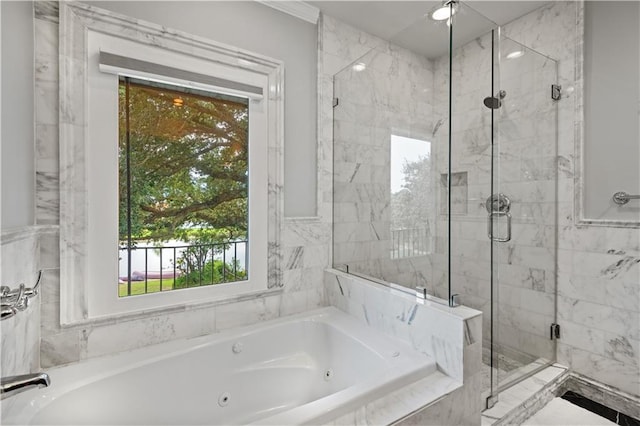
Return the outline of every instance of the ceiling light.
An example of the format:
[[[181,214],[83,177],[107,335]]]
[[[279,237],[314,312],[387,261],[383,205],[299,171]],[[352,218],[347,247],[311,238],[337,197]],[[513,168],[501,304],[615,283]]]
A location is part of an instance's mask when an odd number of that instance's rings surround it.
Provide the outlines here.
[[[361,62],[354,64],[353,67],[352,67],[354,71],[359,72],[360,72],[366,69],[366,64],[365,64]]]
[[[505,56],[508,59],[513,59],[518,58],[524,55],[524,51],[518,50],[516,51],[511,52]]]
[[[451,7],[450,5],[446,5],[434,10],[431,14],[431,18],[434,20],[440,21],[449,19],[452,16],[456,13],[456,11],[455,7]]]

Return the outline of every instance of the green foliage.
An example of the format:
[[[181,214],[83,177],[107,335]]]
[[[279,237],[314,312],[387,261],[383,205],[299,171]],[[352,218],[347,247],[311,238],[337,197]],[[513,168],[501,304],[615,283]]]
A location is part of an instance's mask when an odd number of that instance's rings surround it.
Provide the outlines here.
[[[180,269],[185,268],[185,274],[177,278],[174,283],[174,288],[182,288],[238,281],[247,279],[246,271],[242,269],[237,261],[229,263],[224,263],[220,260],[211,260],[203,262],[202,267],[196,263],[188,264],[181,264]]]
[[[433,208],[434,191],[431,173],[431,161],[430,156],[420,156],[415,162],[408,162],[403,165],[403,171],[405,183],[400,191],[391,195],[391,225],[393,229],[402,229],[429,228],[429,224],[430,212]]]
[[[176,240],[204,242],[246,238],[247,228],[248,162],[248,106],[236,100],[213,98],[196,93],[188,93],[164,87],[153,87],[137,82],[129,83],[127,106],[126,83],[120,82],[120,138],[119,148],[120,166],[119,187],[120,191],[119,226],[120,240],[125,241],[130,231],[132,238],[159,241]],[[127,227],[127,194],[131,198],[131,230]],[[129,150],[130,192],[127,193],[127,150]],[[182,99],[182,105],[176,105],[174,99]]]

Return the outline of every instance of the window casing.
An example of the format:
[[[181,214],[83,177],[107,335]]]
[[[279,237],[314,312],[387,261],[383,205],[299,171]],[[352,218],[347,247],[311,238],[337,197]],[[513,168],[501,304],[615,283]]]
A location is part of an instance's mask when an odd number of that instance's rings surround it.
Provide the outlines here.
[[[281,274],[267,274],[267,266],[278,270],[281,204],[280,191],[268,191],[269,186],[280,189],[282,176],[282,63],[270,59],[217,44],[211,41],[139,21],[132,25],[132,19],[79,4],[61,4],[61,26],[70,36],[60,42],[60,74],[61,218],[60,223],[61,253],[61,324],[73,324],[105,317],[126,315],[174,306],[212,303],[281,287]],[[214,77],[219,79],[261,89],[262,96],[255,93],[239,93],[237,87],[229,89],[229,94],[248,97],[249,112],[249,192],[248,224],[250,243],[248,256],[249,279],[240,283],[222,284],[179,291],[154,293],[139,297],[119,298],[112,283],[118,279],[118,87],[119,72],[101,72],[99,63],[101,50],[161,66]],[[154,75],[146,70],[140,77],[203,90],[224,92],[224,88],[164,75]],[[131,75],[131,70],[121,70],[120,74]]]

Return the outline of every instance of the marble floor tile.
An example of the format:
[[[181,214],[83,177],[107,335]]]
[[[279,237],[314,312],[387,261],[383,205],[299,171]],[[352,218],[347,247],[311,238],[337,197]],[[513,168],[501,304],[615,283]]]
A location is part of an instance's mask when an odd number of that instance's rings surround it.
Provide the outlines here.
[[[568,425],[595,426],[616,425],[607,419],[560,398],[554,398],[544,407],[530,418],[523,423],[522,425],[531,426],[555,425],[553,426]]]
[[[554,364],[499,393],[497,403],[491,408],[483,411],[482,415],[485,420],[492,424],[520,424],[511,422],[521,418],[525,418],[537,410],[544,402],[544,397],[554,390],[549,387],[551,383],[561,380],[561,376],[566,373],[566,367]]]

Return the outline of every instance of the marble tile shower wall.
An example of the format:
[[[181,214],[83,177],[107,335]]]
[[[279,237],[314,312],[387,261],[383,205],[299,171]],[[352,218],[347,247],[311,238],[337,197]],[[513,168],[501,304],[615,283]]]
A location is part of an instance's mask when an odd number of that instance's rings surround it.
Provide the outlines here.
[[[553,322],[555,261],[555,134],[555,108],[549,96],[549,86],[556,82],[554,63],[544,58],[539,62],[531,53],[519,62],[502,61],[499,71],[500,79],[495,85],[507,93],[500,109],[495,110],[495,145],[497,156],[493,193],[505,193],[512,201],[513,235],[510,242],[494,244],[494,280],[498,284],[499,302],[497,313],[499,344],[514,357],[525,363],[539,356],[553,358],[553,345],[548,336],[549,324]],[[491,111],[483,103],[484,97],[491,95],[491,34],[487,34],[455,50],[453,59],[452,146],[451,160],[453,176],[465,175],[465,191],[456,198],[463,206],[452,205],[451,268],[452,292],[460,294],[462,303],[488,313],[491,309],[491,243],[487,235],[487,215],[485,200],[492,194],[491,179]],[[446,232],[437,241],[433,264],[437,287],[441,293],[446,293],[448,274]],[[448,99],[448,57],[436,61],[435,99]],[[447,152],[437,155],[437,171],[443,178],[438,205],[447,205],[446,179],[449,159]],[[448,126],[442,125],[437,134],[439,148],[446,145]],[[506,236],[505,217],[496,219],[495,235]],[[436,115],[446,122],[446,101],[438,103]],[[489,339],[491,315],[484,315],[485,336]],[[447,229],[447,217],[443,214],[439,215],[438,229]],[[504,50],[509,41],[504,40],[495,46]]]
[[[357,272],[387,281],[413,287],[430,283],[430,260],[428,255],[391,259],[391,205],[390,160],[392,135],[428,141],[431,135],[433,64],[430,60],[387,42],[381,42],[372,50],[355,61],[366,69],[362,69],[348,65],[334,77],[334,89],[340,103],[333,109],[334,121],[334,265],[348,265],[349,272]]]
[[[319,204],[320,217],[308,219],[289,219],[284,221],[281,240],[283,292],[247,299],[239,298],[236,302],[216,305],[190,306],[119,319],[90,323],[80,326],[60,327],[60,277],[57,270],[46,272],[47,286],[43,288],[41,330],[40,361],[43,368],[70,363],[97,356],[154,344],[169,340],[196,336],[315,308],[325,304],[323,293],[323,271],[329,264],[330,213],[330,204],[325,201]],[[40,267],[59,268],[59,153],[58,130],[58,2],[34,2],[36,121],[36,222],[41,225],[51,225],[46,232],[40,233]],[[320,162],[319,174],[327,176],[326,168]]]
[[[564,332],[558,343],[558,361],[585,375],[635,395],[639,395],[640,334],[638,330],[640,322],[640,235],[637,229],[580,226],[574,212],[574,200],[580,180],[578,173],[582,115],[581,104],[582,77],[578,65],[582,60],[583,8],[582,2],[554,2],[505,26],[503,30],[508,37],[558,61],[558,82],[567,89],[558,105],[558,140],[557,159],[551,160],[550,144],[531,144],[532,137],[514,138],[514,144],[500,146],[506,156],[513,155],[513,150],[534,150],[535,173],[540,173],[540,190],[553,191],[548,185],[550,169],[544,163],[554,160],[557,175],[558,223],[557,264],[558,318]],[[507,261],[500,265],[504,286],[511,287],[511,305],[502,316],[517,314],[517,307],[537,296],[546,304],[548,293],[554,284],[554,267],[548,258],[554,239],[551,221],[556,213],[546,200],[539,200],[541,223],[520,222],[521,232],[512,252],[498,254]],[[324,61],[324,72],[321,77],[321,130],[320,149],[331,150],[331,118],[332,76],[373,48],[383,46],[385,42],[325,16],[322,30],[320,59]],[[479,216],[478,220],[452,222],[452,240],[466,242],[458,246],[459,256],[454,261],[455,270],[463,272],[454,277],[470,305],[482,309],[490,288],[487,277],[480,274],[479,269],[487,270],[485,261],[476,262],[486,246],[486,212],[482,212],[480,195],[469,192],[468,207]],[[486,150],[476,140],[465,146],[472,166],[467,180],[482,185],[489,181],[489,169],[478,167],[486,162]],[[434,102],[433,124],[436,146],[446,135],[446,115],[437,110],[438,102]],[[445,260],[436,253],[433,258],[435,292],[446,294],[445,269],[436,269]],[[482,93],[476,93],[475,111],[468,110],[477,127],[484,125],[482,99],[491,92],[488,80]],[[435,62],[434,71],[434,100],[442,99],[446,75]],[[530,323],[520,317],[511,329],[529,329]],[[322,186],[323,200],[331,200],[330,186]],[[518,160],[522,171],[527,169],[529,154]],[[436,245],[442,253],[443,241],[436,238]],[[517,86],[512,86],[510,96],[516,97]],[[440,230],[444,224],[440,220],[436,225]],[[505,76],[502,81],[507,85],[510,79]],[[525,104],[521,114],[528,115]]]
[[[559,234],[558,239],[558,320],[562,327],[562,336],[558,343],[558,361],[579,373],[634,395],[640,394],[640,228],[582,226],[574,208],[575,195],[581,183],[580,170],[583,114],[582,95],[583,81],[581,64],[583,60],[584,6],[582,2],[554,2],[504,27],[507,36],[543,54],[558,60],[559,83],[565,88],[564,99],[559,102],[558,157]]]

